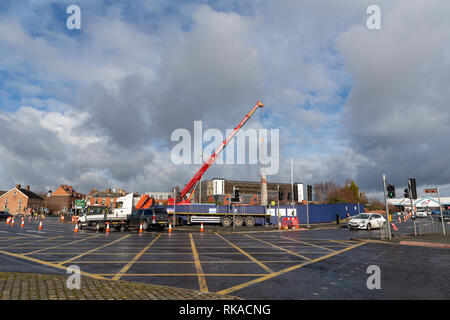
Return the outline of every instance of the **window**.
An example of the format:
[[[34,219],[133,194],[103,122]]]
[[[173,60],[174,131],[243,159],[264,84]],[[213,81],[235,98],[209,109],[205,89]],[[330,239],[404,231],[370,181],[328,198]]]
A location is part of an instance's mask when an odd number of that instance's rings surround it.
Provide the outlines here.
[[[13,191],[13,195],[16,196],[17,194],[17,192],[15,191]]]
[[[21,208],[21,204],[18,205],[18,209],[20,212]]]

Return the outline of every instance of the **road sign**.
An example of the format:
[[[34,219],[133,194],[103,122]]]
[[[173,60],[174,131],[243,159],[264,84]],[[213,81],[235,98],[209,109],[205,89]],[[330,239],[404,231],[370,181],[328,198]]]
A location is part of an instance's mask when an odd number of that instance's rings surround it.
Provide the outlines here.
[[[427,193],[437,193],[437,189],[433,188],[431,189],[424,189],[424,192]]]

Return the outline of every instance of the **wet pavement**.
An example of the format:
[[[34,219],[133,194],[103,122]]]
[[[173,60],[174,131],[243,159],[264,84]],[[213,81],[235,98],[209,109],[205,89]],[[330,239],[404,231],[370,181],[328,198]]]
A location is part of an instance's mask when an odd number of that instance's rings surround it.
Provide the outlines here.
[[[43,229],[38,231],[38,221],[25,222],[25,226],[20,229],[20,223],[13,226],[6,225],[3,220],[0,224],[0,271],[7,271],[66,275],[66,268],[71,265],[79,266],[84,277],[100,280],[120,280],[156,284],[236,296],[245,299],[448,299],[450,283],[448,272],[450,265],[449,249],[402,246],[395,243],[385,244],[367,242],[363,239],[379,238],[380,231],[351,230],[337,226],[324,229],[279,231],[265,227],[243,228],[235,233],[206,225],[204,233],[195,226],[176,227],[170,235],[167,231],[145,232],[99,232],[84,229],[74,234],[74,225],[48,218],[43,221]],[[367,268],[371,264],[381,268],[381,289],[369,290],[366,283],[368,277]],[[399,226],[399,232],[408,230],[408,222]]]

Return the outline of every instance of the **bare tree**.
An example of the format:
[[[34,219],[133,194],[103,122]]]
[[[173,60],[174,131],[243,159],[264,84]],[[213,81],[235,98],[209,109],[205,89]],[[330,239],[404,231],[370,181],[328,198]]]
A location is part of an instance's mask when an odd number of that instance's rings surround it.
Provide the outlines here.
[[[340,188],[337,184],[332,181],[327,181],[325,182],[317,183],[313,185],[314,197],[315,201],[319,202],[320,203],[326,203],[326,202],[330,195]]]

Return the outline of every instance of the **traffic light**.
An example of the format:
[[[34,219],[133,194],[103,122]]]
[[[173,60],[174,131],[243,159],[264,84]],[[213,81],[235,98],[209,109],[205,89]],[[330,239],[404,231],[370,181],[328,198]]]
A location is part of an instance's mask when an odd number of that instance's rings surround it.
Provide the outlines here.
[[[237,188],[233,187],[233,189],[234,197],[230,200],[233,202],[240,202],[239,199],[239,188]]]
[[[387,194],[388,198],[395,198],[396,194],[395,193],[395,186],[393,185],[388,185],[387,188]]]
[[[413,199],[417,199],[416,183],[416,179],[412,178],[409,179],[410,184],[412,197]]]
[[[404,191],[404,198],[409,198],[409,188],[405,188]]]
[[[307,185],[307,199],[308,201],[312,201],[312,187],[311,185]]]
[[[283,191],[279,191],[279,198],[278,196],[279,201],[282,201],[284,199],[284,195]]]

